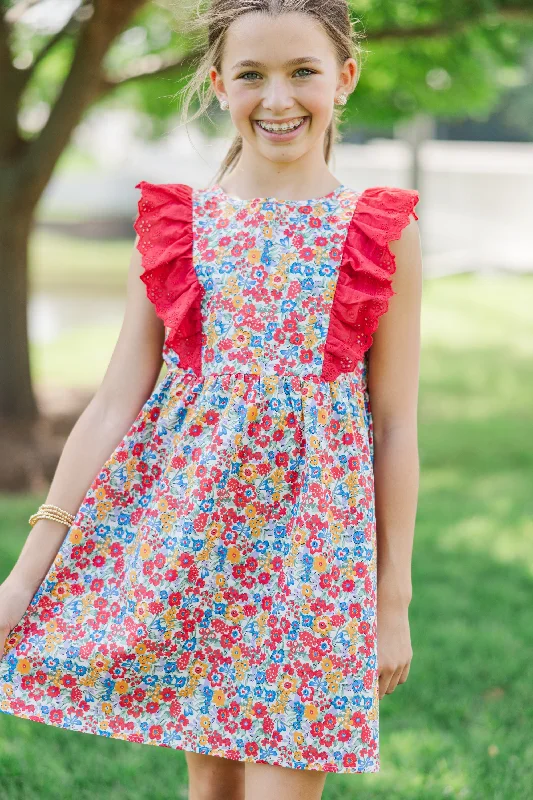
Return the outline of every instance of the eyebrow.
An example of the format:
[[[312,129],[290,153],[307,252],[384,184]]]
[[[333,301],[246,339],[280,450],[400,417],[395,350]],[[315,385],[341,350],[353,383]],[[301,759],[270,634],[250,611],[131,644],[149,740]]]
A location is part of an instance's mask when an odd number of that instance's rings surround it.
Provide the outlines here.
[[[292,59],[286,62],[284,66],[296,66],[305,63],[322,63],[320,58],[310,56],[308,57],[301,57]],[[233,65],[232,69],[248,67],[266,68],[267,65],[257,61],[248,59],[237,62]]]

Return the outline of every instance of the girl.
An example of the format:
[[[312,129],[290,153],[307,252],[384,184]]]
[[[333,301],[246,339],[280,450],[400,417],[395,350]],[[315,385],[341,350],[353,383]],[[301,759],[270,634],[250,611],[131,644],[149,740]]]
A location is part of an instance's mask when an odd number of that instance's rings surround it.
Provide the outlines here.
[[[378,703],[407,678],[412,655],[408,618],[411,589],[410,566],[418,484],[417,415],[421,262],[415,191],[382,186],[358,192],[336,180],[327,166],[336,130],[334,104],[344,105],[358,78],[358,51],[345,0],[216,0],[208,13],[209,47],[189,90],[186,105],[208,74],[211,88],[239,131],[213,187],[196,191],[184,184],[141,184],[124,324],[104,381],[68,438],[45,504],[30,520],[33,526],[18,561],[0,591],[0,706],[5,713],[73,730],[187,751],[191,798],[235,800],[320,799],[327,772],[379,772]],[[169,370],[154,390],[163,357]]]

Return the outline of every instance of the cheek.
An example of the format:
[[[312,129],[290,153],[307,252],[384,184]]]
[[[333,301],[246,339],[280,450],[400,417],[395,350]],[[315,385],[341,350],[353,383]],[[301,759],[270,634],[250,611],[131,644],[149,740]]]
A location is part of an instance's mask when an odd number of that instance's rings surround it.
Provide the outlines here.
[[[302,88],[295,94],[295,98],[301,106],[317,117],[327,116],[331,113],[333,101],[331,95],[331,90],[329,84],[325,82],[314,82],[314,84]]]
[[[249,88],[242,89],[238,88],[231,94],[231,104],[235,115],[240,117],[249,115],[256,107],[260,101],[260,95]]]

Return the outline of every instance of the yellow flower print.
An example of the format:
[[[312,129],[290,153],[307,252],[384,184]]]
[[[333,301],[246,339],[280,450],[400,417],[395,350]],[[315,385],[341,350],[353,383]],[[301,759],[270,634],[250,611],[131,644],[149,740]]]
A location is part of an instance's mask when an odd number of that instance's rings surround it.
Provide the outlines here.
[[[165,533],[171,533],[173,529],[174,525],[176,521],[176,514],[174,510],[170,512],[161,514],[160,518],[162,529]]]
[[[223,593],[219,591],[215,593],[213,598],[214,600],[214,602],[218,603],[223,602],[224,596],[223,598]]]
[[[255,265],[260,262],[261,256],[261,251],[256,248],[248,250],[247,259],[250,263]]]
[[[147,649],[146,643],[142,642],[140,642],[134,647],[135,652],[139,655],[143,655],[146,653]]]
[[[108,702],[103,702],[101,706],[101,708],[102,712],[106,715],[108,715],[112,714],[112,704]]]
[[[234,564],[240,562],[241,558],[241,554],[238,548],[234,546],[230,546],[227,551],[227,560]]]
[[[327,560],[322,554],[317,554],[314,558],[313,565],[315,572],[324,572],[327,568]]]
[[[252,422],[259,418],[259,410],[257,406],[255,405],[251,405],[247,410],[247,421]]]
[[[235,676],[237,681],[242,681],[244,678],[249,668],[249,662],[246,660],[239,660],[241,661],[236,661],[234,666],[235,670]]]
[[[269,288],[280,289],[284,287],[287,282],[287,276],[279,271],[270,275],[266,283]]]
[[[296,680],[292,676],[284,674],[280,679],[278,683],[278,687],[281,693],[289,694],[296,690]]]
[[[99,653],[97,653],[90,661],[90,666],[92,671],[98,672],[102,672],[107,671],[110,662],[108,658]],[[144,645],[145,649],[147,647]]]
[[[224,691],[220,690],[215,690],[213,694],[213,703],[218,706],[220,707],[224,705],[226,701],[226,697]]]
[[[123,680],[118,680],[115,684],[114,688],[117,693],[120,694],[125,694],[129,689],[129,685],[127,681]]]
[[[305,597],[311,597],[313,594],[313,590],[311,585],[309,584],[303,584],[302,587],[302,595]]]
[[[165,496],[161,496],[158,501],[157,505],[159,510],[163,512],[167,511],[168,507],[168,500]]]
[[[237,660],[241,657],[242,652],[240,647],[236,645],[236,646],[232,647],[231,650],[231,654],[234,659]]]
[[[342,670],[336,670],[326,674],[326,682],[330,692],[336,692],[340,690],[340,686],[342,682]]]
[[[256,479],[257,473],[256,467],[252,464],[247,463],[241,465],[239,472],[239,477],[246,482],[251,483]]]
[[[330,672],[333,668],[333,664],[331,660],[332,659],[325,657],[327,658],[323,658],[321,662],[321,666],[324,672]]]
[[[312,703],[307,703],[305,706],[304,715],[307,719],[313,721],[318,718],[318,709],[316,705]]]
[[[139,552],[139,554],[142,559],[146,559],[149,558],[152,552],[152,548],[151,547],[148,543],[144,542],[141,546]]]
[[[317,418],[318,423],[322,425],[326,425],[328,421],[329,417],[328,412],[326,408],[323,407],[318,409]]]
[[[236,605],[230,605],[226,611],[226,618],[232,622],[237,622],[244,618],[244,614],[242,606]]]
[[[77,528],[72,528],[69,537],[69,542],[74,545],[78,544],[82,541],[83,537],[82,531]]]
[[[156,657],[155,653],[148,653],[138,658],[138,662],[141,668],[145,671],[149,670],[155,661]]]
[[[206,529],[206,534],[209,539],[215,539],[219,537],[221,533],[222,527],[222,523],[213,523]]]
[[[204,677],[207,671],[207,664],[199,660],[195,660],[189,668],[189,674],[193,675],[197,678]]]
[[[216,582],[217,586],[222,587],[225,585],[225,578],[223,574],[217,574],[216,577]]]
[[[264,528],[266,521],[263,515],[259,515],[249,519],[249,523],[251,535],[255,537],[259,536]]]
[[[300,745],[302,745],[304,741],[304,736],[302,732],[300,731],[295,731],[293,735],[294,740],[295,744]]]
[[[98,503],[96,509],[96,515],[98,520],[102,520],[106,518],[110,512],[112,510],[113,506],[111,501],[105,501],[107,502]]]
[[[251,332],[244,328],[237,328],[232,338],[232,341],[235,347],[243,348],[248,347],[250,342],[251,336]]]
[[[315,618],[313,622],[313,629],[318,633],[324,635],[330,630],[331,626],[331,620],[329,616],[322,615]]]
[[[60,599],[70,596],[71,592],[70,586],[67,582],[63,582],[55,585],[51,593],[54,596]]]
[[[31,672],[31,664],[29,660],[25,658],[21,658],[17,663],[16,669],[20,674],[26,675]]]
[[[209,717],[204,715],[200,717],[200,723],[201,727],[205,729],[209,729],[211,724],[211,721]]]

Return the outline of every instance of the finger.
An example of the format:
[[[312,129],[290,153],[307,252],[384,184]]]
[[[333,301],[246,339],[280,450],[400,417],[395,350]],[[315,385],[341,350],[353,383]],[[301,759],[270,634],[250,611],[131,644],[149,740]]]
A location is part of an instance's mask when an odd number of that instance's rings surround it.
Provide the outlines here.
[[[379,697],[381,700],[387,692],[388,687],[393,675],[393,673],[389,670],[383,670],[379,677]]]
[[[406,682],[410,669],[410,663],[409,663],[407,664],[406,664],[401,673],[398,683],[402,683],[402,684]]]
[[[0,662],[1,662],[4,655],[4,650],[7,639],[7,635],[6,633],[5,635],[3,631],[0,631]]]
[[[401,666],[393,674],[387,688],[387,693],[390,694],[394,691],[398,684],[399,679],[402,673],[403,669]]]

